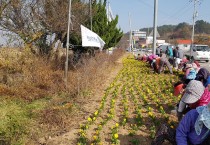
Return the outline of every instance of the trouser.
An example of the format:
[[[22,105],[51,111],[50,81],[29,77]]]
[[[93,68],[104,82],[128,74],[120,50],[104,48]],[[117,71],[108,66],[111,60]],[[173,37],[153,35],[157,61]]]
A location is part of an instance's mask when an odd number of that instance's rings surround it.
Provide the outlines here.
[[[167,140],[173,145],[177,145],[176,140],[176,130],[172,128],[165,124],[163,124],[157,131],[154,139],[151,143],[151,145],[162,145],[162,143],[166,140]],[[203,141],[200,145],[210,145],[210,135],[208,138]],[[188,144],[188,145],[192,145],[189,141]]]
[[[154,61],[152,65],[154,72],[154,73],[158,73],[157,63],[155,62]]]
[[[173,73],[172,68],[169,62],[170,61],[163,61],[161,60],[160,62],[160,66],[158,72],[159,73],[161,73],[162,72],[165,65],[166,65],[172,75]]]
[[[169,57],[168,60],[171,65],[173,65],[173,57]]]

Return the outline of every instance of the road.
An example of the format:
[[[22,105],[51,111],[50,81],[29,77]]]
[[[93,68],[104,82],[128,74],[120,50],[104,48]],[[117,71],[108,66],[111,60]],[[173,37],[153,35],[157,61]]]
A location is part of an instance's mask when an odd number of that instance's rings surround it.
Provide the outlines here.
[[[210,73],[210,62],[207,63],[203,61],[201,61],[198,63],[202,66],[201,67],[207,68],[205,69],[209,70]]]

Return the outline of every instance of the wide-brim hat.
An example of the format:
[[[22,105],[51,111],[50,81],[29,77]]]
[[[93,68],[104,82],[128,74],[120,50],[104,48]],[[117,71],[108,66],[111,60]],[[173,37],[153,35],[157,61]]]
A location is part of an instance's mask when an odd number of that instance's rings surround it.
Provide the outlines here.
[[[187,86],[186,87],[185,92],[181,100],[186,103],[189,104],[191,104],[197,102],[201,97],[204,92],[205,88],[203,85],[204,84],[200,81],[195,80],[191,80]]]

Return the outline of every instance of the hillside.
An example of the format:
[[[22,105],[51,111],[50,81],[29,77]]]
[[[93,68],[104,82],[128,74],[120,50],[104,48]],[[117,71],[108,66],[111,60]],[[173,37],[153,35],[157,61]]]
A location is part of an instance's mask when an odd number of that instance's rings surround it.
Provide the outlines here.
[[[161,37],[158,39],[164,39],[169,42],[172,42],[177,39],[191,39],[192,33],[192,25],[191,25],[187,23],[183,22],[184,23],[180,23],[177,25],[168,25],[158,26],[158,28],[157,29]],[[194,43],[197,43],[206,44],[210,46],[210,23],[202,20],[197,20],[195,24],[195,32]],[[153,28],[151,27],[147,28],[143,28],[139,30],[145,31],[150,33],[151,32]]]

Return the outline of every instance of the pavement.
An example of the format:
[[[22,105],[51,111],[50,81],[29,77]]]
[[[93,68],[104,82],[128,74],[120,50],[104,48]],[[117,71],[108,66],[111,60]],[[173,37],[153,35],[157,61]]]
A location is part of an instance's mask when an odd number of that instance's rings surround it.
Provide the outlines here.
[[[199,63],[201,66],[202,67],[206,68],[209,72],[210,70],[210,62],[206,63],[208,62],[200,61]]]

